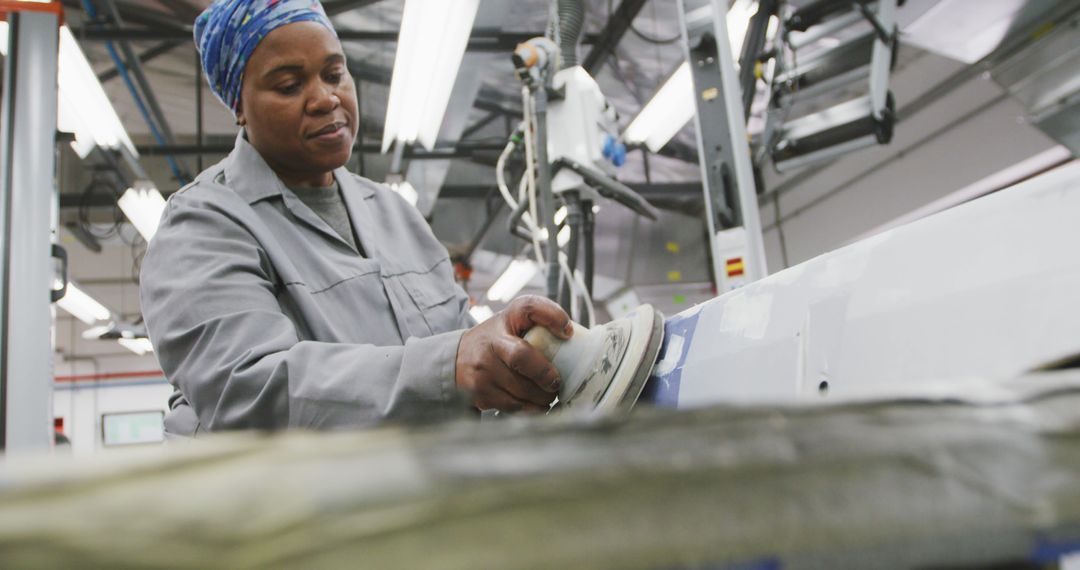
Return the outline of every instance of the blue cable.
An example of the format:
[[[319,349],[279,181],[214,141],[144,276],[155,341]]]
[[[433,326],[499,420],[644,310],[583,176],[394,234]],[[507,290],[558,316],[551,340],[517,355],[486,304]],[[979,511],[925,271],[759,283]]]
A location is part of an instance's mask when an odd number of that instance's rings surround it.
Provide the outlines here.
[[[153,121],[136,87],[130,77],[127,69],[111,41],[106,41],[106,48],[116,67],[119,74],[132,96],[140,113],[143,117],[155,139],[159,145],[166,146],[166,141]],[[174,175],[182,186],[188,182],[182,174],[178,165],[171,154],[167,154],[165,157]],[[97,12],[90,0],[82,0],[83,7],[91,19],[97,20]]]

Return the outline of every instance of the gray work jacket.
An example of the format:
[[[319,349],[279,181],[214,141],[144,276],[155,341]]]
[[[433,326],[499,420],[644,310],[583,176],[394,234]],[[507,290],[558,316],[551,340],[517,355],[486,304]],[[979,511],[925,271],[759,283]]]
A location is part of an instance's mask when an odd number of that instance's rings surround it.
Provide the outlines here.
[[[192,436],[206,430],[302,427],[327,428],[376,424],[381,420],[423,420],[464,414],[467,407],[455,387],[455,359],[463,329],[475,324],[469,315],[467,295],[454,283],[450,258],[418,211],[391,190],[341,169],[333,171],[366,258],[362,256],[281,182],[241,133],[231,154],[171,197],[141,267],[140,300],[149,335],[166,376],[176,388],[165,423],[168,434]]]

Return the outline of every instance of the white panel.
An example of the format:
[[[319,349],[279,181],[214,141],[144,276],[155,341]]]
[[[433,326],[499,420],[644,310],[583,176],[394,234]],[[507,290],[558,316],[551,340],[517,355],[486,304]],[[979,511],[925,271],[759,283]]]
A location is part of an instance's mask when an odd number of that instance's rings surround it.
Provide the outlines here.
[[[828,397],[871,397],[947,388],[961,381],[1006,379],[1080,353],[1080,260],[1072,252],[1080,238],[1080,192],[1080,163],[1073,163],[1011,188],[831,252],[701,305],[687,356],[681,361],[680,407],[728,401],[755,402],[821,398],[819,383],[828,382]]]

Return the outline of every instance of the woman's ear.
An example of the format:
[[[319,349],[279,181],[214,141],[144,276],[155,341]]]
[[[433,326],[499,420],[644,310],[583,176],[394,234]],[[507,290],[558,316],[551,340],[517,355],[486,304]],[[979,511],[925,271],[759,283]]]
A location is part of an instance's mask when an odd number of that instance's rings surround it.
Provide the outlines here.
[[[246,126],[246,119],[243,112],[242,102],[237,102],[236,121],[237,126]]]

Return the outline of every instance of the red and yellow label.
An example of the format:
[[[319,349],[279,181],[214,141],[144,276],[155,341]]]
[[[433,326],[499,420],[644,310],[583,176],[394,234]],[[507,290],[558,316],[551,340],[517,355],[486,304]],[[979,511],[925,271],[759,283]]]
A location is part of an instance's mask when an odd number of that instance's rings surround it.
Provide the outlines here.
[[[743,259],[740,257],[726,259],[726,272],[728,278],[736,277],[744,275],[745,269],[745,265]]]

